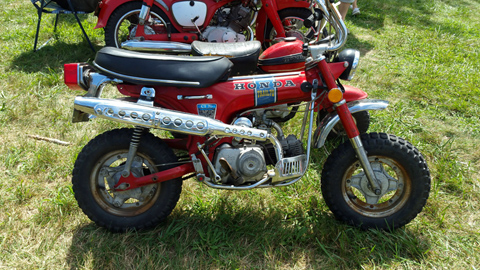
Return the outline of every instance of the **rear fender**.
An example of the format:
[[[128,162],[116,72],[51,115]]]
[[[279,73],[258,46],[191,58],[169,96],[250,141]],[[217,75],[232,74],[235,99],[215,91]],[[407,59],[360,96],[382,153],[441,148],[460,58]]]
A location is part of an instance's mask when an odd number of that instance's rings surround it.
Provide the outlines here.
[[[302,8],[309,9],[311,5],[312,4],[308,1],[304,0],[298,0],[294,1],[288,0],[276,0],[276,6],[278,10],[282,10],[288,8]]]
[[[326,140],[328,135],[334,127],[340,120],[338,115],[335,111],[330,113],[322,119],[320,123],[315,131],[313,141],[314,139],[314,146],[317,148],[324,146]],[[371,110],[383,110],[388,106],[389,102],[382,100],[356,100],[358,101],[348,102],[347,104],[349,109],[352,114],[357,112]]]
[[[98,14],[98,20],[95,29],[105,27],[113,11],[116,9],[120,6],[128,2],[131,2],[131,0],[105,0],[99,5],[100,10]]]
[[[98,20],[95,29],[99,28],[103,28],[107,25],[108,20],[113,12],[122,5],[128,2],[132,2],[132,0],[104,0],[100,6],[99,5]],[[163,11],[168,17],[169,15],[168,10],[168,6],[165,4],[163,0],[153,1],[153,5],[155,5]],[[171,18],[167,18],[171,20],[172,22]]]

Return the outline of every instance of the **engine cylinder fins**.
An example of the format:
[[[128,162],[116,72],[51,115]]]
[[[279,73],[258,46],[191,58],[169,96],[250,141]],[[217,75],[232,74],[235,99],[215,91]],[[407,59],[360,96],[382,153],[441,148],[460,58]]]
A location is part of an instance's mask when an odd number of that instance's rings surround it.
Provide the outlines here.
[[[291,134],[286,137],[280,140],[285,157],[293,157],[298,156],[304,154],[303,143],[297,139],[295,135]],[[275,165],[278,161],[275,154],[275,149],[272,143],[266,143],[263,148],[264,155],[266,156],[267,165]]]

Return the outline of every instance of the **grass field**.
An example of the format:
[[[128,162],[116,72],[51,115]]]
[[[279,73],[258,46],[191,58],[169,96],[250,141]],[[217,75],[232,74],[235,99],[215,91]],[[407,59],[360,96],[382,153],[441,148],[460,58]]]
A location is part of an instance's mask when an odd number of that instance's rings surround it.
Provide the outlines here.
[[[349,16],[346,23],[351,33],[346,47],[361,49],[362,57],[355,79],[350,84],[367,91],[370,97],[389,100],[391,104],[387,110],[373,113],[371,131],[388,132],[406,138],[424,154],[432,173],[432,189],[426,207],[410,224],[394,232],[362,231],[335,221],[320,194],[320,172],[325,158],[323,149],[317,150],[306,176],[298,183],[289,187],[238,192],[213,190],[191,179],[185,182],[180,201],[167,222],[149,231],[112,234],[92,223],[77,206],[71,187],[71,172],[77,155],[86,143],[100,133],[121,126],[104,120],[72,125],[71,118],[74,97],[82,93],[68,90],[63,83],[63,63],[90,61],[95,57],[72,17],[61,18],[56,38],[35,54],[32,50],[36,24],[36,11],[29,1],[2,0],[0,16],[0,269],[350,269],[480,269],[480,263],[480,145],[480,33],[479,2],[475,0],[360,0],[361,15],[354,17]],[[103,46],[103,29],[93,29],[97,18],[90,15],[81,17],[87,32],[98,49]],[[45,15],[40,36],[41,44],[48,39],[53,29],[53,16]],[[68,147],[34,139],[30,134],[71,142]],[[286,130],[298,130],[294,120]]]

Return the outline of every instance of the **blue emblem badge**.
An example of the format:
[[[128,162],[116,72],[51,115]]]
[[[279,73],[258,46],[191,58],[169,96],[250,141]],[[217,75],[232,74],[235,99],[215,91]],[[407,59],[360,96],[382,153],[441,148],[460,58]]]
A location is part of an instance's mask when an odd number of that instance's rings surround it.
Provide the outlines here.
[[[255,106],[259,106],[274,103],[277,101],[277,90],[276,86],[275,81],[274,79],[267,79],[263,80],[257,80],[253,83],[249,83],[251,84],[255,84],[254,90],[255,96],[254,101],[255,99]]]
[[[197,108],[198,114],[199,115],[215,119],[216,113],[217,104],[197,104]]]

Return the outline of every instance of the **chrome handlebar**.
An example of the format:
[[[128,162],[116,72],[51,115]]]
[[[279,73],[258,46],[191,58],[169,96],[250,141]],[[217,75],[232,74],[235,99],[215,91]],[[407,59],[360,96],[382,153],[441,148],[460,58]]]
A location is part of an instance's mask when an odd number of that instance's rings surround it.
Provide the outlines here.
[[[335,31],[335,37],[333,41],[328,44],[309,45],[309,51],[314,59],[318,59],[322,57],[324,53],[338,50],[343,47],[346,42],[347,38],[347,29],[342,18],[337,9],[329,0],[315,0],[316,4],[316,8],[320,9],[323,13],[324,19],[329,22]],[[321,26],[319,24],[319,29]]]

